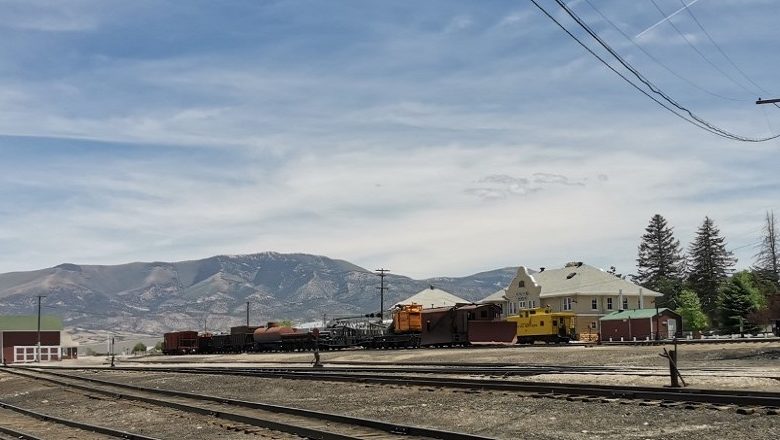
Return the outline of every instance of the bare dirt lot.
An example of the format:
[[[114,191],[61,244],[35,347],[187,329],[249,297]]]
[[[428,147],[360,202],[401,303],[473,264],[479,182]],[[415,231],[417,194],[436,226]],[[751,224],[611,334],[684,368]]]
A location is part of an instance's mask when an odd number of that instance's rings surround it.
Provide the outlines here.
[[[698,408],[694,409],[668,408],[615,401],[577,402],[548,398],[535,398],[519,393],[483,391],[465,391],[412,387],[202,375],[195,376],[160,372],[151,373],[107,371],[93,374],[107,379],[124,381],[147,386],[199,392],[234,398],[280,404],[390,421],[466,432],[504,439],[693,439],[759,440],[780,438],[780,416],[759,412],[749,415],[739,414],[733,409]],[[367,351],[358,350],[322,353],[324,363],[335,362],[475,363],[480,362],[526,364],[589,365],[619,365],[628,370],[655,366],[660,372],[666,368],[666,360],[660,357],[661,347],[602,346],[592,347],[541,347],[532,347]],[[704,346],[679,345],[679,364],[690,373],[689,380],[698,386],[710,385],[731,388],[774,390],[780,376],[780,343],[748,343]],[[259,364],[274,362],[297,362],[304,366],[313,359],[311,353],[256,354],[164,357],[160,356],[138,359],[134,362],[120,361],[120,365],[154,364],[162,361],[167,365],[188,362],[212,365]],[[596,376],[600,382],[663,385],[669,378],[635,376],[620,374]],[[589,375],[544,375],[537,379],[579,382],[593,379]],[[88,358],[77,361],[86,365],[104,363],[102,358]]]

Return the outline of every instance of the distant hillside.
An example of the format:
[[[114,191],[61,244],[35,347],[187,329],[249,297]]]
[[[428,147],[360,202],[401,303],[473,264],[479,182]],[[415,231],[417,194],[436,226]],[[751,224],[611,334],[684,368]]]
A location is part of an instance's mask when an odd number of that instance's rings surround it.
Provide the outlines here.
[[[110,330],[149,334],[158,334],[168,330],[188,328],[201,329],[205,326],[211,330],[224,330],[245,321],[246,301],[250,302],[250,320],[257,324],[270,320],[289,319],[300,321],[320,320],[324,313],[331,317],[375,312],[379,310],[378,277],[372,272],[348,262],[315,255],[266,252],[252,255],[220,256],[199,260],[170,263],[163,262],[137,263],[109,266],[64,264],[36,271],[0,274],[0,305],[4,314],[23,313],[28,314],[35,311],[36,295],[45,295],[43,313],[63,315],[67,327],[91,330]],[[384,304],[392,304],[415,293],[431,284],[469,300],[478,300],[507,285],[515,274],[517,268],[504,268],[459,278],[438,278],[419,280],[397,275],[389,275],[386,279],[389,288]]]

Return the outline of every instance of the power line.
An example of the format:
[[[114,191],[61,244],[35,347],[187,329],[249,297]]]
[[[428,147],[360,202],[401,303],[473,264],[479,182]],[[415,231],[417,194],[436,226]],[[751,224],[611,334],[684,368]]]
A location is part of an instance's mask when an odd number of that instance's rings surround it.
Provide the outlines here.
[[[736,98],[725,96],[709,90],[699,85],[674,71],[666,64],[653,55],[618,26],[611,20],[603,14],[601,10],[596,7],[590,0],[585,0],[590,7],[598,13],[598,15],[608,23],[636,47],[644,53],[649,58],[670,73],[679,79],[687,83],[691,86],[703,92],[715,97],[730,101],[743,102],[751,101],[752,100]]]
[[[669,24],[686,42],[698,55],[715,69],[739,87],[751,93],[755,93],[755,91],[751,90],[743,85],[743,84],[737,81],[730,75],[719,67],[694,45],[686,35],[670,20],[667,20]],[[655,0],[650,0],[652,3],[662,16],[666,17],[666,14],[658,5]]]
[[[545,14],[549,18],[554,22],[567,34],[608,68],[637,90],[676,116],[696,126],[719,136],[730,139],[729,137],[715,131],[711,130],[695,121],[690,119],[679,113],[656,98],[643,89],[617,70],[605,60],[597,54],[589,47],[566,28],[546,10],[534,0],[530,1]]]
[[[718,43],[714,40],[708,31],[707,31],[694,14],[690,7],[690,5],[686,5],[685,9],[700,29],[701,29],[708,39],[728,62],[748,81],[760,90],[768,94],[770,93],[759,85],[754,81],[741,69],[735,63],[730,56],[728,56]],[[679,0],[684,6],[685,4],[683,0]]]
[[[711,123],[696,115],[690,110],[678,103],[654,84],[629,63],[585,23],[579,16],[560,0],[555,0],[558,5],[583,29],[590,35],[619,62],[643,83],[654,93],[660,96],[670,104],[689,117],[679,113],[657,99],[618,71],[573,34],[547,11],[535,0],[530,1],[584,48],[611,70],[638,90],[666,109],[688,122],[712,133],[728,139],[746,142],[761,142],[780,137],[779,135],[763,138],[751,138],[734,134]]]
[[[691,118],[713,130],[718,132],[734,140],[753,142],[759,142],[773,138],[759,139],[749,138],[732,133],[720,128],[697,116],[690,110],[678,103],[643,75],[618,53],[572,10],[561,0],[556,0],[559,6],[565,10],[570,17],[623,65],[627,69],[652,91],[660,96],[672,105],[690,116]],[[779,135],[774,137],[780,137]]]

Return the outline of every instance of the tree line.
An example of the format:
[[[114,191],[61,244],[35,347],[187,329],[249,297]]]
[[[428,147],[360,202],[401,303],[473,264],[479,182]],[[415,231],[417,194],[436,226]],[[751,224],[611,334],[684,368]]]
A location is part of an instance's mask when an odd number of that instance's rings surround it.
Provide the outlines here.
[[[643,235],[638,249],[637,274],[631,276],[637,284],[663,294],[657,301],[659,306],[672,308],[682,315],[685,329],[693,331],[701,331],[709,328],[718,329],[725,333],[755,332],[769,324],[770,319],[780,319],[780,242],[777,235],[774,213],[770,210],[766,215],[753,264],[749,269],[735,272],[737,260],[726,247],[726,241],[711,218],[706,216],[685,253],[671,227],[663,216],[657,214],[652,217]]]

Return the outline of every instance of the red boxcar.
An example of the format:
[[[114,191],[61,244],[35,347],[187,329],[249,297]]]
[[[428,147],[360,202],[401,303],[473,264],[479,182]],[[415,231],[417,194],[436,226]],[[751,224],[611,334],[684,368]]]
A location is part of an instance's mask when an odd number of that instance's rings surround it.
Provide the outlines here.
[[[164,342],[163,353],[168,355],[183,354],[189,354],[196,353],[198,348],[198,333],[195,331],[182,331],[178,332],[164,333]]]

